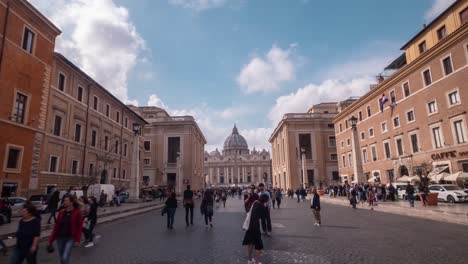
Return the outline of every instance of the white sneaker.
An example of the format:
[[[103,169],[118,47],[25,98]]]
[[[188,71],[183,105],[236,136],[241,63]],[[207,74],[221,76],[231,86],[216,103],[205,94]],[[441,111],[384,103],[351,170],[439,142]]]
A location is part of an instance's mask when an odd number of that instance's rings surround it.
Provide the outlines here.
[[[95,246],[94,245],[94,243],[92,242],[87,243],[84,247],[87,248]]]

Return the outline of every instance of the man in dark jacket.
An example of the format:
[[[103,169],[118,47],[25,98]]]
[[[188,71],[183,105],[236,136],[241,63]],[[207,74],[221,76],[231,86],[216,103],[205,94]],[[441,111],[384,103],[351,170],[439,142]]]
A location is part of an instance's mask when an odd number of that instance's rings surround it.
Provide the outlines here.
[[[314,226],[320,226],[321,224],[321,219],[320,212],[321,208],[320,203],[320,197],[318,194],[316,189],[314,187],[312,190],[313,197],[312,195],[311,204],[311,209],[313,209],[315,220]]]
[[[187,185],[187,189],[184,191],[183,198],[183,204],[185,208],[185,215],[186,225],[188,228],[189,224],[193,225],[193,218],[194,202],[193,198],[194,194],[192,190],[191,189],[190,185]],[[189,220],[189,212],[190,214],[190,223]]]
[[[58,206],[59,201],[60,199],[58,190],[55,190],[51,196],[48,202],[48,209],[50,213],[49,219],[48,219],[47,223],[51,225],[51,221],[52,217],[54,220],[54,224],[57,220],[56,217],[56,213]]]
[[[414,207],[414,193],[415,191],[414,186],[411,185],[409,181],[407,182],[406,191],[406,195],[411,207]]]

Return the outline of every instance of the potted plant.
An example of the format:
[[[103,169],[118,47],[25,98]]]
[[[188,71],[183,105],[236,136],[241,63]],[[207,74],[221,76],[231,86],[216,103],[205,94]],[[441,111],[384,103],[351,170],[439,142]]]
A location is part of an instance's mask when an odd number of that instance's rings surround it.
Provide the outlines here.
[[[426,163],[422,163],[420,166],[415,169],[415,174],[419,177],[420,181],[420,185],[419,196],[422,203],[424,203],[424,196],[428,206],[437,206],[438,202],[438,193],[431,193],[428,187],[429,187],[429,181],[428,174],[432,171],[432,167],[431,165]]]

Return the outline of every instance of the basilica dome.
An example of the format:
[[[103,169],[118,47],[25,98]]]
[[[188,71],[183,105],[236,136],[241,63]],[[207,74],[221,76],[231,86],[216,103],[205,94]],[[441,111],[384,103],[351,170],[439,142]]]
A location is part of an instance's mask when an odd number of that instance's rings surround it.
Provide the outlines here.
[[[234,127],[232,131],[232,134],[227,137],[224,143],[224,152],[237,152],[237,150],[241,151],[243,151],[238,153],[248,153],[248,146],[247,142],[243,136],[238,133],[238,129],[234,124]]]

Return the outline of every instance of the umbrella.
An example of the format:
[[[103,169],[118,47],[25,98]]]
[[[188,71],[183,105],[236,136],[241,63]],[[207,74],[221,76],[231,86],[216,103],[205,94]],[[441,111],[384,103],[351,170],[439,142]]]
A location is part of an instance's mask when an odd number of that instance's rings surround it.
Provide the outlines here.
[[[459,172],[452,174],[444,178],[445,181],[450,181],[454,182],[458,180],[459,179],[468,179],[468,173],[460,171]]]
[[[437,175],[433,175],[430,177],[431,181],[438,182],[441,180],[445,180],[450,174],[446,173],[447,172],[443,172]]]
[[[376,177],[374,177],[376,176],[372,177],[367,181],[370,183],[372,183],[376,181]]]
[[[409,182],[414,181],[420,181],[419,177],[418,176],[414,176],[410,177],[410,176],[405,175],[397,179],[398,182],[406,182],[411,181]]]

